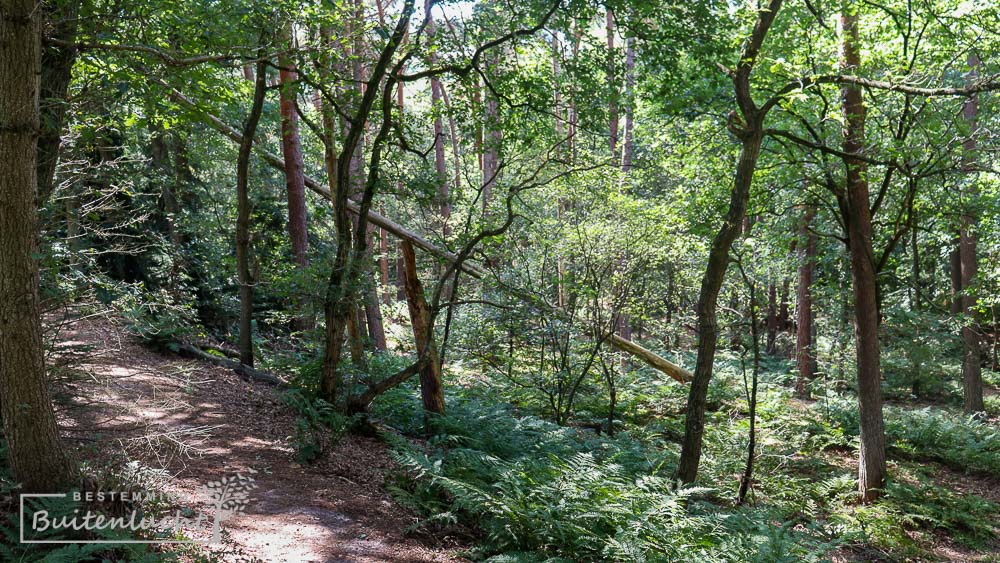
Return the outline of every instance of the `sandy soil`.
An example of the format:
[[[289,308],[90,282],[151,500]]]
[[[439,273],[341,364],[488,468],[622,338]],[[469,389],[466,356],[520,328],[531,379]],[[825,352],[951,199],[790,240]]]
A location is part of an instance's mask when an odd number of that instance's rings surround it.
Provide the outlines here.
[[[297,464],[293,444],[295,416],[281,400],[280,392],[265,384],[247,381],[230,370],[194,360],[155,353],[126,335],[111,319],[97,317],[60,328],[54,357],[66,393],[60,400],[60,418],[70,442],[78,445],[78,456],[89,461],[96,475],[102,474],[100,466],[127,464],[164,472],[158,483],[168,492],[188,498],[187,507],[199,514],[209,509],[210,498],[202,485],[236,473],[253,477],[256,486],[244,511],[223,523],[222,543],[209,547],[213,556],[222,561],[315,562],[404,562],[461,561],[453,552],[459,547],[453,538],[404,538],[404,530],[420,519],[395,503],[383,487],[394,464],[384,444],[372,438],[347,436],[312,465]],[[209,529],[185,528],[188,537],[208,539]]]

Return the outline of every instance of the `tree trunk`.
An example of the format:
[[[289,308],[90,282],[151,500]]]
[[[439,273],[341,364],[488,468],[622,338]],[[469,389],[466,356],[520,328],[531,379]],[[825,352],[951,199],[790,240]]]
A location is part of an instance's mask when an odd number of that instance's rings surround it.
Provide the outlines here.
[[[389,253],[388,234],[386,230],[379,228],[379,259],[378,259],[380,278],[380,283],[382,291],[381,295],[382,303],[388,305],[391,303],[389,266],[388,251]],[[380,210],[384,213],[384,209]]]
[[[402,240],[401,244],[405,268],[405,285],[412,328],[418,355],[424,361],[419,374],[422,400],[425,411],[442,414],[445,408],[440,364],[433,338],[433,329],[431,325],[431,313],[426,301],[423,288],[417,274],[414,249],[410,241]]]
[[[963,362],[962,366],[963,380],[964,409],[966,413],[984,413],[983,386],[981,368],[980,328],[977,320],[976,303],[977,299],[974,284],[978,268],[975,230],[979,219],[976,210],[978,195],[974,170],[976,145],[975,133],[977,129],[978,95],[972,94],[963,106],[963,116],[969,123],[969,138],[964,142],[966,182],[964,185],[959,245],[962,311],[966,318],[962,331],[963,347]],[[968,82],[975,81],[980,59],[971,52],[968,57],[968,63],[971,68],[967,78]]]
[[[303,158],[299,132],[298,117],[295,105],[297,88],[296,83],[298,77],[292,60],[288,55],[279,57],[280,99],[282,153],[284,157],[288,212],[288,228],[295,262],[303,269],[308,266],[307,212],[306,208]],[[294,43],[290,23],[287,32],[289,44]]]
[[[632,168],[634,148],[633,138],[635,103],[634,97],[635,81],[635,37],[627,37],[626,42],[625,77],[625,97],[626,101],[624,131],[622,163],[622,170],[627,174]]]
[[[484,94],[486,109],[482,172],[482,200],[483,210],[488,213],[493,197],[493,191],[499,166],[499,151],[502,140],[502,134],[500,130],[499,115],[499,103],[495,96],[487,90]],[[487,60],[487,72],[495,72],[499,64],[499,53]]]
[[[444,127],[441,115],[444,110],[442,95],[443,89],[440,79],[435,76],[430,79],[431,91],[431,108],[434,113],[433,127],[435,164],[437,187],[437,201],[440,211],[441,231],[442,235],[446,240],[450,235],[450,226],[449,179],[447,173],[447,169],[444,144]],[[433,18],[428,18],[427,32],[429,40],[433,41],[436,30]],[[437,55],[432,50],[428,60],[433,68],[437,63]],[[425,0],[425,10],[429,11],[431,7],[431,0]]]
[[[949,254],[949,271],[951,286],[951,294],[950,311],[954,316],[961,312],[962,306],[961,291],[962,291],[961,268],[960,237],[956,237],[954,241],[954,245],[952,250]]]
[[[609,147],[612,159],[617,160],[618,139],[619,129],[618,94],[615,61],[615,44],[614,40],[615,28],[613,10],[607,9],[606,15],[607,57],[606,77],[609,99],[608,111],[609,121]]]
[[[287,55],[279,56],[280,107],[282,150],[285,166],[286,191],[288,228],[293,257],[301,272],[309,265],[308,250],[307,210],[305,197],[304,166],[296,108],[297,76],[293,60]],[[291,322],[292,330],[303,330],[309,328],[312,323],[307,319],[296,316]],[[293,29],[289,22],[286,33],[290,48],[294,45]],[[297,304],[300,313],[303,309],[302,304]]]
[[[383,317],[380,306],[375,273],[372,269],[371,285],[365,289],[364,298],[364,304],[368,333],[377,352],[385,351],[387,347],[386,338],[384,330]],[[368,239],[368,248],[372,247],[371,241],[375,229],[373,224],[369,223],[366,229],[366,235]],[[374,265],[370,251],[366,257],[367,267],[371,270]]]
[[[765,353],[769,355],[776,355],[776,343],[778,328],[777,303],[777,288],[773,280],[769,280],[767,289],[768,295],[766,325],[767,337]]]
[[[405,0],[394,30],[384,45],[368,78],[369,84],[378,85],[385,79],[385,86],[381,88],[373,87],[363,91],[360,101],[353,111],[337,162],[354,161],[377,97],[382,94],[381,125],[373,143],[369,168],[357,214],[359,222],[352,236],[351,229],[352,223],[348,214],[349,204],[353,189],[352,174],[361,172],[361,166],[338,166],[331,193],[337,245],[336,253],[324,296],[324,314],[326,322],[324,359],[321,374],[321,397],[332,403],[336,402],[341,380],[338,367],[344,334],[350,317],[356,309],[358,281],[365,268],[360,264],[369,263],[367,270],[371,270],[366,231],[371,202],[378,179],[382,145],[389,133],[390,89],[394,86],[395,78],[389,75],[389,65],[402,41],[414,9],[414,0]]]
[[[243,140],[240,146],[237,165],[237,188],[238,212],[236,234],[236,255],[239,290],[240,309],[239,336],[240,363],[250,367],[254,367],[254,356],[252,326],[254,287],[254,282],[250,264],[251,241],[250,226],[251,205],[249,199],[248,181],[250,158],[257,127],[261,116],[266,88],[266,63],[262,61],[257,64],[253,105],[242,130]]]
[[[745,213],[752,179],[762,142],[762,132],[760,124],[756,124],[743,140],[728,212],[719,231],[713,240],[705,273],[703,277],[697,306],[698,334],[697,360],[685,414],[685,431],[678,471],[678,478],[685,483],[695,482],[700,461],[708,387],[711,378],[718,337],[717,302],[729,262],[729,251],[742,226],[742,218]]]
[[[38,230],[37,196],[38,192],[39,89],[40,57],[39,4],[34,0],[0,0],[0,90],[0,212],[0,363],[0,410],[13,478],[22,485],[21,492],[40,493],[59,493],[72,481],[72,467],[61,442],[47,387],[39,305]]]
[[[738,66],[732,76],[737,103],[744,120],[740,124],[736,112],[730,113],[729,128],[742,142],[727,214],[721,227],[711,244],[706,270],[702,280],[697,308],[699,335],[696,366],[686,407],[685,430],[677,476],[682,482],[691,483],[696,479],[701,454],[708,387],[711,379],[718,338],[717,302],[729,261],[729,252],[736,237],[741,231],[752,182],[763,139],[763,124],[765,116],[754,103],[750,87],[750,75],[763,41],[781,6],[783,0],[771,0],[766,7],[760,7],[752,34],[741,50]]]
[[[871,212],[865,162],[856,156],[864,152],[865,134],[864,130],[865,114],[862,88],[848,84],[842,91],[845,124],[843,149],[849,156],[844,158],[846,170],[846,206],[849,249],[853,286],[860,423],[859,490],[862,502],[871,502],[879,496],[885,484],[886,476],[885,442],[882,403],[876,279],[873,256]],[[841,17],[842,49],[840,65],[848,74],[860,67],[860,54],[857,7],[851,0],[845,0]]]
[[[54,175],[58,159],[64,119],[68,104],[67,93],[77,53],[76,47],[58,46],[47,41],[42,49],[41,62],[40,103],[41,124],[37,150],[38,158],[37,164],[38,184],[37,206],[41,208],[47,201],[54,187]],[[47,37],[71,44],[76,40],[79,18],[80,0],[64,0],[41,3],[44,22],[50,27]]]
[[[809,394],[807,386],[814,376],[815,354],[813,347],[812,332],[813,325],[812,294],[813,272],[816,247],[816,237],[810,228],[816,212],[815,206],[808,204],[799,227],[799,237],[802,248],[802,259],[798,268],[798,279],[796,318],[796,348],[798,372],[796,382],[796,393],[799,398],[808,398]]]

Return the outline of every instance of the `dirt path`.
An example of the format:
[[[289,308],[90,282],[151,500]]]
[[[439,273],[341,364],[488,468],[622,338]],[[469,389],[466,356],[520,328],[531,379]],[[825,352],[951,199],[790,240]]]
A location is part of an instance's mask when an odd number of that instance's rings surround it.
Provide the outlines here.
[[[80,455],[97,467],[124,451],[124,458],[114,460],[150,474],[161,468],[165,473],[159,482],[168,492],[200,498],[191,508],[196,511],[207,508],[208,496],[197,491],[206,483],[233,474],[251,475],[257,485],[244,512],[223,524],[223,544],[211,546],[215,556],[224,561],[353,562],[459,561],[448,538],[433,546],[402,535],[404,530],[419,519],[393,502],[384,489],[385,478],[394,466],[384,444],[374,439],[348,436],[315,463],[303,466],[294,461],[295,418],[276,390],[264,384],[247,382],[232,371],[197,361],[157,354],[138,344],[107,319],[91,319],[61,330],[57,352],[60,362],[70,364],[60,372],[77,376],[65,384],[74,407],[62,409],[61,417],[70,438],[81,445]],[[201,539],[209,536],[207,530],[185,529],[188,535]]]

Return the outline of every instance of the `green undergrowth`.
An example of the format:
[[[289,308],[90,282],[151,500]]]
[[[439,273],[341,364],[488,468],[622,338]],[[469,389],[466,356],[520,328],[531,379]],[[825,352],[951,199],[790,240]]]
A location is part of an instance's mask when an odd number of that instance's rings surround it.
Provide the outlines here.
[[[637,378],[621,391],[622,429],[613,437],[576,426],[557,426],[530,409],[517,409],[474,387],[453,386],[446,417],[424,418],[415,385],[402,386],[376,402],[373,415],[403,435],[386,433],[402,469],[391,485],[396,498],[427,517],[417,528],[429,532],[455,526],[472,532],[477,539],[473,559],[498,561],[826,561],[838,548],[863,559],[874,557],[888,560],[927,559],[933,544],[943,538],[986,553],[995,545],[999,507],[981,497],[952,491],[934,478],[937,463],[979,475],[996,475],[1000,440],[995,426],[942,409],[885,409],[891,479],[882,502],[863,507],[856,504],[857,415],[854,399],[834,394],[810,404],[791,400],[786,372],[763,374],[758,409],[758,447],[754,480],[746,507],[736,507],[733,502],[746,456],[748,418],[739,363],[728,363],[711,386],[701,469],[696,487],[681,486],[673,480],[683,428],[683,388],[664,381]],[[582,403],[579,419],[600,420],[599,404]]]

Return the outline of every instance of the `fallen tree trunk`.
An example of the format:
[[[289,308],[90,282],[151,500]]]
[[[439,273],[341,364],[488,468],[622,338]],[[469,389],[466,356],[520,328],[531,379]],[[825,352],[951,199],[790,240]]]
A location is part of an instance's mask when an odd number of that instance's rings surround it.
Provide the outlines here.
[[[651,351],[616,335],[611,335],[606,342],[617,349],[635,356],[648,365],[681,383],[689,382],[693,376],[689,371],[665,359]],[[440,259],[448,263],[454,263],[459,260],[455,254],[437,246],[416,233],[374,211],[368,210],[368,221]],[[195,101],[184,95],[161,80],[156,81],[169,90],[171,99],[196,111],[211,127],[238,144],[242,142],[242,136],[240,132],[217,117],[200,108]],[[264,161],[281,171],[285,169],[284,159],[268,151],[259,143],[254,143],[253,148]],[[504,288],[511,294],[535,305],[551,314],[561,314],[560,310],[536,299],[526,297],[524,293],[511,288]],[[305,187],[331,201],[331,192],[319,182],[305,175]],[[462,271],[478,279],[484,279],[488,273],[480,266],[464,261],[460,264]],[[359,215],[360,209],[355,202],[348,200],[347,205],[349,211]]]
[[[237,373],[253,380],[262,382],[279,387],[288,387],[288,382],[281,378],[273,374],[255,369],[240,363],[239,361],[231,360],[210,354],[190,344],[178,343],[177,354],[205,361],[221,367],[231,369]]]

